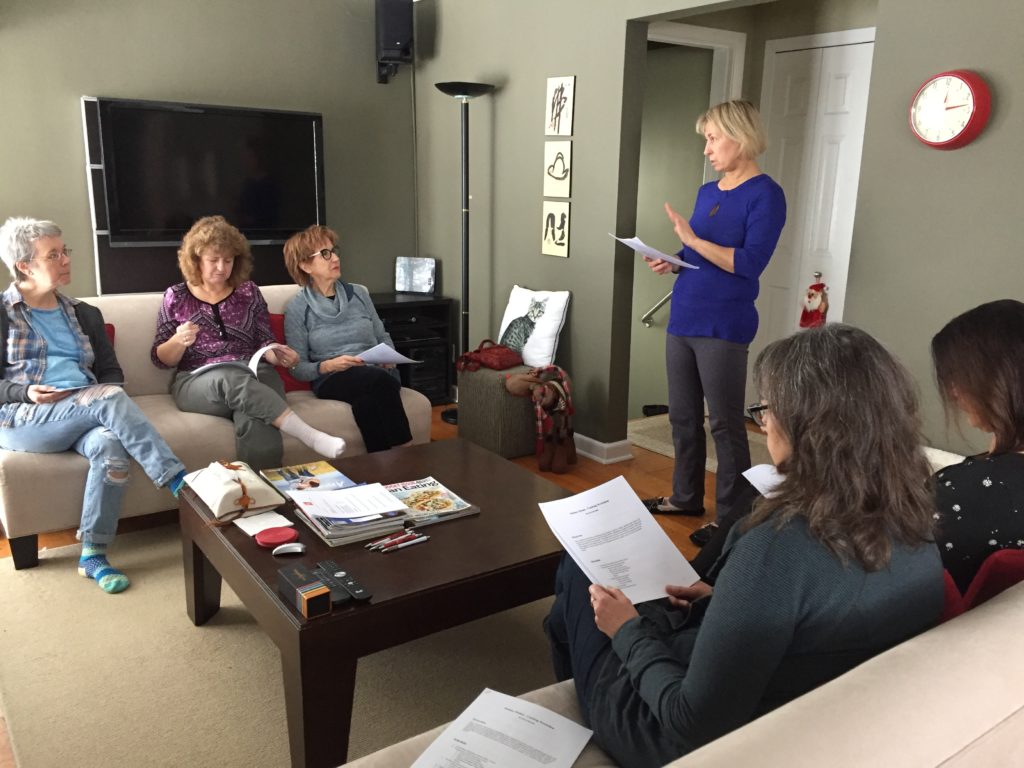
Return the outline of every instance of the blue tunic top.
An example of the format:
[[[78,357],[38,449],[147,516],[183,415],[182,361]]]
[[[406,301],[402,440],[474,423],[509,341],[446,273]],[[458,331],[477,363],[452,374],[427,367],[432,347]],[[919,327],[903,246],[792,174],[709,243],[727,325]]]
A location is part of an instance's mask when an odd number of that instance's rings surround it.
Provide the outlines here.
[[[786,202],[782,188],[766,174],[760,174],[727,191],[719,189],[717,181],[707,183],[699,189],[690,225],[697,237],[734,250],[734,274],[721,269],[689,247],[683,248],[678,255],[687,263],[699,266],[698,270],[682,269],[674,284],[668,332],[678,336],[709,337],[749,345],[758,330],[758,316],[754,303],[759,291],[758,279],[771,258],[786,220]]]

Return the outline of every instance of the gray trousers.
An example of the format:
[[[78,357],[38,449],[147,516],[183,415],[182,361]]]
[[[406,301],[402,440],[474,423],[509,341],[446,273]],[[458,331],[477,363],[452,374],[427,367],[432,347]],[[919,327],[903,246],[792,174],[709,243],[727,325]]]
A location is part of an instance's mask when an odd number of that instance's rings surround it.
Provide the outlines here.
[[[178,407],[182,411],[200,413],[232,419],[235,427],[236,447],[236,458],[247,463],[255,470],[278,467],[282,465],[283,447],[281,433],[272,424],[288,407],[284,397],[285,391],[280,377],[271,365],[261,363],[258,368],[258,378],[239,366],[221,366],[196,375],[179,371],[172,382],[171,393]]]
[[[744,401],[748,350],[747,345],[706,337],[684,337],[666,334],[666,361],[669,389],[669,417],[672,428],[675,458],[671,504],[682,509],[694,510],[703,508],[706,453],[706,436],[704,428],[704,400],[708,405],[709,423],[719,464],[716,475],[716,521],[729,513],[731,500],[736,497],[736,483],[741,474],[751,466],[744,413]]]

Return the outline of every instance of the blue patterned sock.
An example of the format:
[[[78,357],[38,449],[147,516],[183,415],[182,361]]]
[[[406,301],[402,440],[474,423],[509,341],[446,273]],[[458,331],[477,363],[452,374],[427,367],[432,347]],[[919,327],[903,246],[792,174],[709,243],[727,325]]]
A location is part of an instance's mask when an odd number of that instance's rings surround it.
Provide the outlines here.
[[[177,498],[181,490],[185,484],[185,470],[182,470],[171,479],[167,484],[167,486],[171,491],[174,497]]]
[[[106,545],[90,544],[83,544],[78,570],[80,575],[94,579],[103,590],[108,593],[118,593],[124,591],[131,583],[126,575],[110,565],[106,558]]]

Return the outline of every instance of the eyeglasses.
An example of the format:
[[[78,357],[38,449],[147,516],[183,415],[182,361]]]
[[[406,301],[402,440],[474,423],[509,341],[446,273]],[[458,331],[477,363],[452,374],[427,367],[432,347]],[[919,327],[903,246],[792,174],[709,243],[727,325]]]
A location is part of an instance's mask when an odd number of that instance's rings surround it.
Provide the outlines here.
[[[747,415],[753,420],[758,427],[763,428],[765,427],[765,413],[769,410],[770,406],[767,404],[756,403],[748,406],[746,410]]]
[[[66,247],[60,251],[53,250],[41,257],[35,257],[42,261],[51,261],[49,262],[57,261],[63,257],[70,258],[73,252],[72,249]]]
[[[340,260],[340,252],[337,246],[334,246],[329,249],[322,249],[308,256],[307,259],[312,259],[319,256],[326,261],[330,261],[333,255],[338,255]]]

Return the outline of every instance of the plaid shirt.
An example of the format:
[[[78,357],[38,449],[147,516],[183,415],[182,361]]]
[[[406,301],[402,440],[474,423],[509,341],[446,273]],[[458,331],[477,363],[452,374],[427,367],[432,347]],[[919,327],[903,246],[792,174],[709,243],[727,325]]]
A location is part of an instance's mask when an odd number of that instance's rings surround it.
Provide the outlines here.
[[[7,317],[7,335],[4,341],[3,380],[15,384],[27,386],[42,383],[47,367],[47,345],[44,336],[36,330],[31,322],[32,309],[25,301],[16,284],[12,283],[2,294],[3,310]],[[94,355],[90,341],[78,322],[74,307],[79,301],[56,293],[58,305],[64,312],[79,352],[79,368],[89,381],[95,383],[96,377],[92,370]],[[8,427],[12,425],[17,410],[26,400],[9,401],[0,406],[0,427]]]

